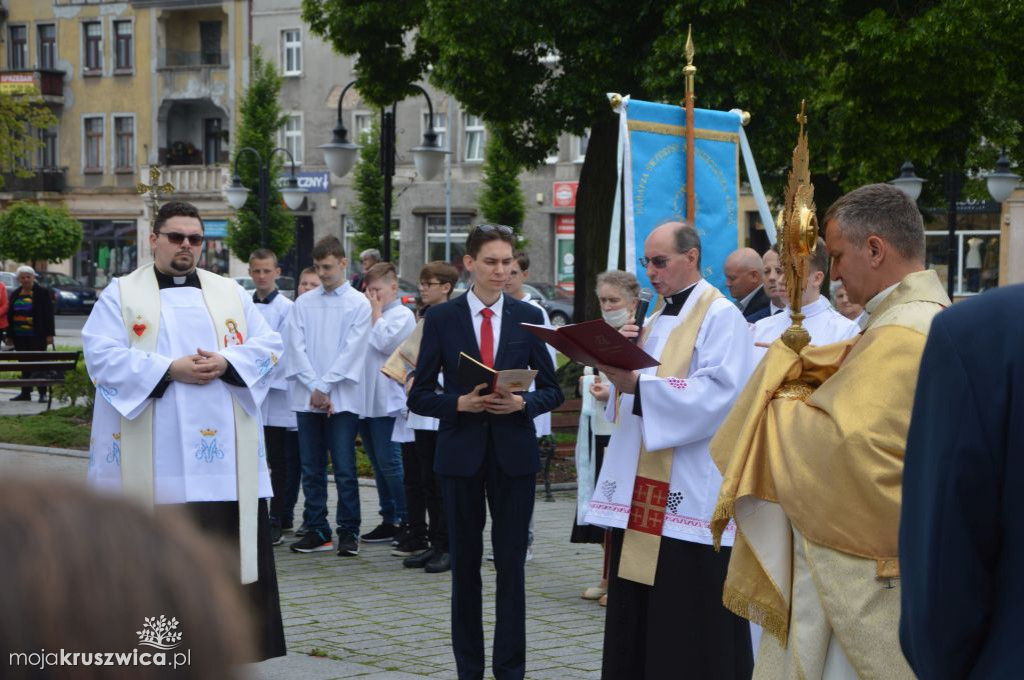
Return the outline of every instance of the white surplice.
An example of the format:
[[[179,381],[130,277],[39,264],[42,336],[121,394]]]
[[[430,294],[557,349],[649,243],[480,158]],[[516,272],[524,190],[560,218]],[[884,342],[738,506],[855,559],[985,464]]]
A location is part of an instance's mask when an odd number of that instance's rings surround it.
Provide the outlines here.
[[[538,437],[547,436],[552,434],[552,420],[551,411],[540,414],[534,418],[534,426]],[[541,304],[539,300],[534,300],[529,293],[524,292],[524,296],[521,301],[530,303],[536,307],[542,312],[543,318],[543,323],[546,327],[551,325],[550,318],[547,311]],[[553,365],[557,366],[556,352],[549,344],[547,348],[551,357]],[[536,389],[535,385],[531,383],[530,392]]]
[[[408,338],[416,328],[415,315],[398,300],[393,300],[382,308],[381,317],[373,324],[367,337],[367,347],[361,382],[363,405],[359,415],[367,418],[395,416],[405,409],[406,397],[403,386],[383,373],[381,369],[400,344]]]
[[[119,280],[114,278],[104,290],[82,331],[83,347],[89,374],[96,384],[97,396],[94,409],[88,480],[100,489],[121,490],[121,456],[132,452],[120,450],[121,416],[133,421],[151,401],[149,396],[175,359],[196,353],[197,348],[222,353],[247,387],[232,386],[220,379],[203,386],[172,381],[160,398],[154,399],[153,439],[155,502],[166,503],[238,500],[235,466],[235,431],[232,395],[250,416],[260,419],[260,406],[270,388],[269,374],[283,353],[282,337],[268,326],[245,291],[238,287],[248,333],[241,343],[223,347],[224,328],[216,329],[200,289],[189,286],[160,289],[160,323],[155,353],[131,348],[121,311]],[[261,427],[259,433],[258,460],[259,497],[272,497]]]
[[[633,414],[634,395],[624,394],[620,400],[617,424],[608,445],[586,518],[587,524],[624,529],[628,522],[639,455],[642,443],[650,451],[674,449],[668,502],[662,533],[664,537],[711,545],[710,519],[716,504],[722,477],[710,455],[709,442],[729,412],[752,372],[754,364],[748,324],[735,305],[724,297],[712,302],[698,333],[687,377],[658,378],[656,367],[640,370],[642,418]],[[672,331],[685,320],[710,284],[701,279],[694,287],[677,317],[657,315],[643,348],[646,352],[660,360]],[[607,414],[608,420],[615,420],[616,391],[612,385]],[[732,545],[736,528],[731,522],[722,538],[723,545]]]
[[[806,315],[803,324],[811,336],[810,344],[820,346],[842,341],[856,336],[861,330],[859,326],[836,311],[825,297],[820,296],[817,300],[803,307],[802,312]],[[781,337],[785,330],[792,325],[788,307],[783,313],[761,319],[751,326],[753,342],[768,345]],[[767,346],[754,346],[755,362],[759,362],[767,351]]]
[[[262,406],[263,425],[296,429],[296,416],[290,404],[289,384],[285,376],[285,363],[282,359],[274,367],[270,375],[271,388]],[[278,292],[269,303],[254,303],[255,308],[260,312],[270,327],[281,335],[287,348],[287,325],[293,302]]]

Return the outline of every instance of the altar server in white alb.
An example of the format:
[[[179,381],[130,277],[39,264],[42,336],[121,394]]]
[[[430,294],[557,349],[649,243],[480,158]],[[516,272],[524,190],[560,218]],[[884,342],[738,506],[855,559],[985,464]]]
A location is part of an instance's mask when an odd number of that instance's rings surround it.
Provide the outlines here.
[[[827,275],[828,255],[824,240],[818,236],[816,250],[808,262],[806,284],[802,298],[802,313],[806,316],[802,323],[811,336],[810,344],[819,346],[842,341],[856,336],[860,331],[860,327],[833,308],[828,299],[820,294],[821,286]],[[771,343],[780,338],[784,331],[792,325],[788,304],[784,313],[766,317],[756,322],[752,327],[755,359],[759,361],[763,357]],[[775,283],[776,295],[786,295],[785,278],[783,277]],[[773,253],[777,253],[773,247]]]
[[[195,268],[204,240],[204,225],[194,205],[173,201],[160,207],[149,241],[155,261],[109,283],[82,331],[86,364],[96,390],[88,480],[99,488],[127,493],[148,504],[181,504],[202,528],[239,545],[242,581],[258,618],[257,659],[286,654],[266,500],[272,495],[261,428],[260,407],[270,387],[269,375],[283,352],[281,337],[267,325],[244,290],[232,280]],[[223,341],[230,332],[238,343]]]
[[[658,226],[647,239],[641,264],[665,304],[644,325],[642,347],[661,362],[661,366],[632,372],[600,364],[613,385],[606,417],[618,425],[612,433],[586,519],[588,523],[612,528],[610,574],[602,672],[603,680],[636,680],[676,677],[684,667],[688,678],[749,678],[754,663],[748,623],[725,609],[720,601],[731,550],[714,551],[710,523],[722,478],[709,453],[709,443],[749,377],[753,367],[752,345],[746,320],[735,306],[701,276],[701,244],[696,230],[678,220]],[[636,337],[637,327],[631,323],[621,328],[623,335]],[[732,532],[722,542],[731,545]]]
[[[295,412],[290,407],[289,383],[286,379],[284,362],[278,362],[269,376],[271,388],[261,408],[266,454],[274,495],[270,502],[271,535],[273,545],[283,544],[283,531],[293,529],[294,507],[297,501],[301,473]],[[268,249],[260,248],[249,256],[249,273],[255,286],[252,297],[253,303],[272,329],[281,334],[285,344],[289,316],[293,302],[281,293],[275,282],[281,273],[276,254]]]

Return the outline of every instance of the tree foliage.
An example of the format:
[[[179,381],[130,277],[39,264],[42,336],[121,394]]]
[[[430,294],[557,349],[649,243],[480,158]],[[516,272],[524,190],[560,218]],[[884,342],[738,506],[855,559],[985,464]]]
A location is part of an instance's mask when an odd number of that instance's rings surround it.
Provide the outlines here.
[[[247,260],[251,252],[261,247],[261,230],[258,192],[260,163],[253,153],[241,150],[247,147],[255,149],[264,163],[269,163],[268,218],[268,247],[282,258],[294,244],[295,218],[283,204],[277,181],[282,171],[285,154],[274,154],[278,131],[284,124],[286,118],[281,109],[279,101],[282,79],[272,62],[265,59],[257,46],[254,50],[250,83],[243,97],[234,153],[242,183],[250,192],[246,202],[234,218],[228,221],[227,243],[230,250],[240,259]]]
[[[38,95],[0,93],[0,171],[21,176],[31,176],[34,163],[24,161],[32,158],[43,144],[36,134],[36,130],[44,130],[58,124],[58,119]],[[0,175],[0,187],[4,186],[4,179]]]
[[[380,135],[380,117],[374,114],[369,130],[362,133],[359,140],[360,147],[359,160],[354,169],[353,183],[356,199],[352,212],[356,230],[354,242],[358,252],[372,248],[380,250],[382,246],[384,199],[384,178],[380,171],[381,140]],[[349,253],[350,257],[355,257],[356,253]]]
[[[478,199],[482,215],[488,221],[513,227],[517,234],[521,234],[525,212],[525,203],[522,189],[519,180],[520,164],[494,135],[487,140],[483,165],[483,175],[482,186]]]
[[[82,224],[72,217],[64,204],[57,207],[19,201],[12,204],[0,214],[0,258],[35,264],[39,262],[59,262],[74,255],[79,249],[83,233]]]

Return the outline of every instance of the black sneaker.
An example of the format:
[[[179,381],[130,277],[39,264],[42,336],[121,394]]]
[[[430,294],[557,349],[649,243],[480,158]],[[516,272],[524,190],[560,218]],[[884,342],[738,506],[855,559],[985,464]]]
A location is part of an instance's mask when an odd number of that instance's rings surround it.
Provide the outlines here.
[[[294,531],[294,535],[297,537],[302,537],[307,534],[307,530],[306,526],[303,522],[299,528]]]
[[[282,545],[284,541],[282,528],[279,525],[273,524],[271,526],[271,544],[275,546]]]
[[[435,553],[432,549],[428,548],[418,553],[406,557],[403,561],[403,567],[408,568],[422,569],[433,557]]]
[[[426,549],[428,545],[427,541],[421,537],[409,536],[390,552],[392,556],[401,557],[405,557]]]
[[[435,551],[433,555],[423,568],[426,573],[443,573],[451,570],[451,565],[450,554],[446,552]]]
[[[333,550],[333,543],[330,537],[323,539],[318,531],[310,531],[298,541],[291,544],[290,548],[293,552],[308,553],[327,551]]]
[[[392,524],[382,523],[370,532],[362,535],[361,540],[368,543],[379,543],[391,541],[396,535],[398,531],[398,527]]]
[[[396,547],[400,545],[410,537],[411,531],[409,524],[403,521],[399,526],[396,534],[392,540],[392,545]]]
[[[359,553],[359,541],[355,535],[346,533],[345,535],[338,535],[338,549],[337,554],[340,556],[357,556]]]
[[[10,399],[10,401],[31,401],[32,397],[30,392],[29,394],[22,393]]]

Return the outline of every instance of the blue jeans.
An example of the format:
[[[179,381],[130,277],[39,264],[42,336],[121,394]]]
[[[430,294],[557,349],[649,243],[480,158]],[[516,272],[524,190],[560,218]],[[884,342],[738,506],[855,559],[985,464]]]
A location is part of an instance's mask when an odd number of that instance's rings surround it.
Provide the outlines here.
[[[305,499],[304,522],[308,530],[319,532],[323,539],[331,538],[331,530],[327,512],[327,449],[330,451],[338,497],[336,520],[339,535],[346,533],[359,536],[360,512],[359,493],[355,459],[355,441],[359,420],[355,413],[343,412],[329,416],[323,413],[297,412],[299,446],[302,474],[302,486]]]
[[[392,441],[395,417],[386,417],[366,418],[360,420],[359,431],[368,457],[374,470],[380,506],[380,513],[384,523],[397,525],[408,519],[404,482],[404,474],[400,444]]]

